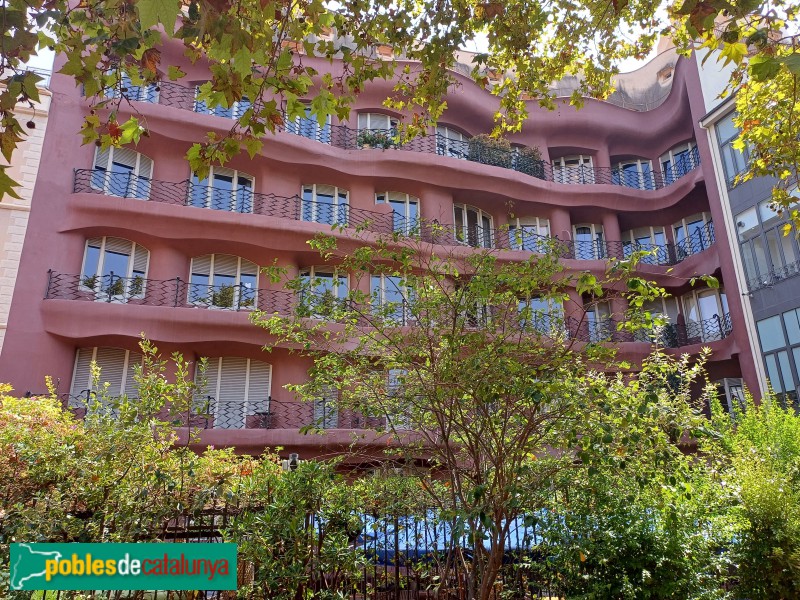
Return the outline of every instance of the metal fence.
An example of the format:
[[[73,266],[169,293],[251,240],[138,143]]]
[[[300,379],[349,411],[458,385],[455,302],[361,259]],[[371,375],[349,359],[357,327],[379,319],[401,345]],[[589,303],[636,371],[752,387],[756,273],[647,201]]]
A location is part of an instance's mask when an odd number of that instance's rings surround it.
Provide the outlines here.
[[[393,149],[441,155],[499,167],[522,173],[542,180],[571,185],[607,184],[644,190],[657,190],[668,186],[701,165],[697,146],[690,152],[677,158],[659,171],[652,170],[637,172],[623,170],[618,168],[558,165],[543,160],[527,149],[499,147],[480,138],[454,139],[439,132],[401,142],[395,129],[357,129],[342,125],[321,124],[314,118],[301,118],[287,121],[280,130],[328,145],[347,150],[374,149]],[[162,82],[144,88],[130,86],[112,93],[130,100],[164,105],[200,113],[238,119],[251,104],[249,100],[240,100],[230,107],[210,108],[196,99],[198,88],[185,86],[172,82]]]

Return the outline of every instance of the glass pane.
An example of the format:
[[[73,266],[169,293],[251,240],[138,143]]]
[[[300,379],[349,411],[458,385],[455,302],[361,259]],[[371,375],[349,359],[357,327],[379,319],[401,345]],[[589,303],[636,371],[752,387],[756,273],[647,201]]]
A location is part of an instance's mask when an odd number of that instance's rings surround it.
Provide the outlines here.
[[[733,120],[735,113],[732,112],[716,124],[719,141],[723,143],[733,138],[737,137],[739,133],[739,129],[733,124]]]
[[[794,380],[789,362],[788,354],[785,350],[777,353],[778,363],[779,363],[782,379],[783,386],[784,390],[791,390],[795,388]]]
[[[783,314],[786,330],[790,344],[796,344],[800,343],[800,313],[796,308]],[[796,364],[799,364],[796,360]]]
[[[208,179],[199,180],[196,175],[192,175],[190,187],[190,196],[189,201],[192,206],[201,207],[207,207]]]
[[[757,327],[761,343],[762,351],[767,352],[780,348],[785,347],[786,343],[781,325],[780,315],[777,315],[757,322]]]
[[[90,277],[97,274],[100,254],[100,250],[99,246],[88,246],[86,252],[83,269],[83,273],[84,277]],[[94,287],[93,285],[88,287]]]
[[[771,208],[771,200],[766,200],[759,203],[758,208],[762,223],[765,225],[768,225],[779,220],[781,218],[776,211]]]
[[[781,246],[781,241],[778,236],[779,235],[777,230],[774,228],[766,232],[766,237],[772,265],[773,269],[780,269],[785,265]]]
[[[768,274],[770,270],[768,265],[767,254],[763,238],[759,236],[752,240],[752,245],[757,269],[758,269],[760,277],[765,278]]]
[[[755,206],[736,216],[736,223],[738,235],[740,240],[748,239],[757,233],[759,224]]]
[[[775,355],[767,355],[765,358],[765,362],[767,369],[767,374],[770,384],[775,392],[779,393],[783,392],[783,389]]]
[[[104,255],[102,276],[110,275],[113,271],[114,275],[123,277],[127,276],[128,265],[129,261],[129,254],[126,254],[105,250]]]

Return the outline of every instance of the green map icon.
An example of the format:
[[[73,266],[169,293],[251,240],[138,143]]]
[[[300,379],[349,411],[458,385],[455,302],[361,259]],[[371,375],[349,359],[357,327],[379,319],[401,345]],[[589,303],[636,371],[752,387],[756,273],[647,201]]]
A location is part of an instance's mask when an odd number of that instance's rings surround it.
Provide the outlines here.
[[[20,590],[24,587],[31,589],[37,578],[41,578],[43,583],[45,580],[45,560],[58,560],[62,558],[62,553],[55,551],[41,551],[32,549],[30,544],[20,543],[11,545],[10,578],[10,586],[12,590]]]

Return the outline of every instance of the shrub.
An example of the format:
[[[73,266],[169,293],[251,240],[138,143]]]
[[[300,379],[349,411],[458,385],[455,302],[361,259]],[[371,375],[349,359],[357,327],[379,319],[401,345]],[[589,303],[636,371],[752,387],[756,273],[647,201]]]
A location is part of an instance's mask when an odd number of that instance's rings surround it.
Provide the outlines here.
[[[513,154],[510,142],[504,138],[496,138],[486,134],[480,134],[469,139],[469,147],[468,160],[485,164],[511,169]]]

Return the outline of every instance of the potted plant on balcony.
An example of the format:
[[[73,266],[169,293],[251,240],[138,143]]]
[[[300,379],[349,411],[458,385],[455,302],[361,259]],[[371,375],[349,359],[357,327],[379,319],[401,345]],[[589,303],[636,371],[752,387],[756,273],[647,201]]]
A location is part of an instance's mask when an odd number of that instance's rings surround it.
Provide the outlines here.
[[[516,170],[522,173],[541,179],[545,179],[544,163],[541,157],[541,153],[538,148],[525,146],[517,149],[516,162]]]
[[[394,148],[393,138],[388,131],[367,129],[359,132],[357,139],[358,148],[367,149],[371,148],[382,149]]]
[[[98,276],[97,274],[89,276],[84,276],[81,281],[81,286],[93,290],[95,289],[98,281]]]
[[[142,295],[144,287],[144,279],[141,275],[137,275],[131,280],[129,288],[129,295],[134,297]]]
[[[124,279],[120,277],[112,276],[108,288],[104,291],[110,296],[120,296],[124,295]]]
[[[487,134],[481,134],[474,137],[469,140],[469,147],[468,160],[485,164],[507,168],[511,168],[513,155],[511,145],[507,139],[493,137]]]
[[[222,284],[219,289],[214,291],[212,295],[212,306],[220,308],[232,308],[234,303],[234,295],[235,289],[233,285],[228,285]]]

